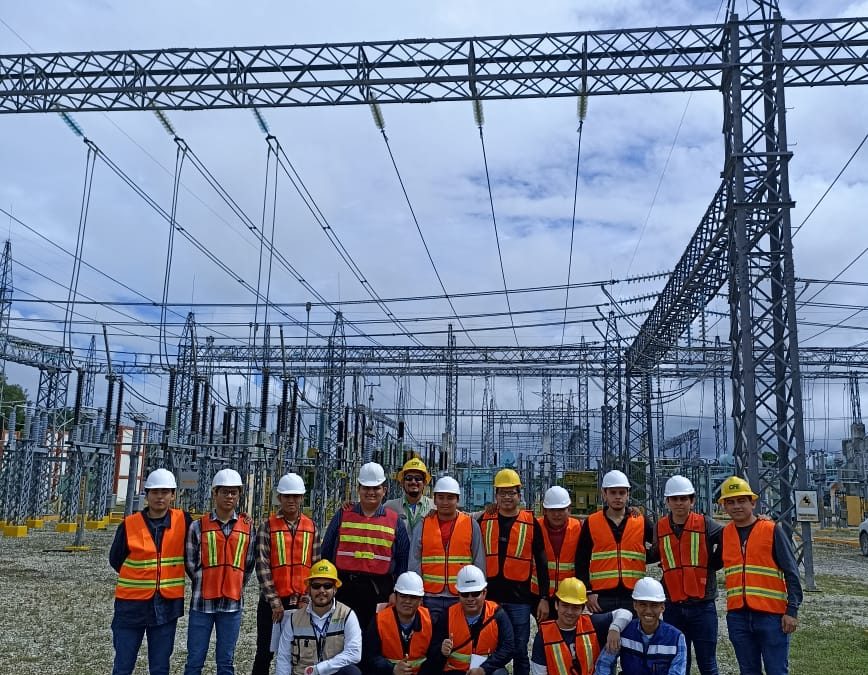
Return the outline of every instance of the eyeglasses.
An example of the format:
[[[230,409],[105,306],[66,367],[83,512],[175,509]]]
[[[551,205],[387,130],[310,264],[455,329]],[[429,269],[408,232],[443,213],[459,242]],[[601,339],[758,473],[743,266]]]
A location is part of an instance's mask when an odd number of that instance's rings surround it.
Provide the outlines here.
[[[465,598],[478,598],[484,591],[473,591],[469,592],[459,592],[460,597]]]
[[[404,481],[413,482],[424,482],[424,478],[423,476],[415,475],[405,475],[404,477]]]
[[[226,497],[238,497],[241,491],[237,489],[218,488],[218,495]]]
[[[333,589],[335,585],[331,582],[321,583],[315,582],[310,584],[310,588],[313,590],[329,590]]]
[[[520,492],[516,490],[499,490],[496,494],[496,496],[511,497],[516,497]]]

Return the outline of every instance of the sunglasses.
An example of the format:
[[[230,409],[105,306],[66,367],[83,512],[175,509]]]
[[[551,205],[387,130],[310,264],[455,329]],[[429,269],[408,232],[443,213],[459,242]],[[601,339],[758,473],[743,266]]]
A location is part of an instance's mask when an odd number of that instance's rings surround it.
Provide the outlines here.
[[[310,584],[310,588],[314,590],[329,590],[333,589],[335,585],[329,582],[323,583],[314,582]]]
[[[423,476],[411,475],[405,475],[404,477],[404,481],[411,482],[424,482],[424,478]]]
[[[460,597],[465,598],[478,598],[484,591],[473,591],[469,592],[459,592]]]

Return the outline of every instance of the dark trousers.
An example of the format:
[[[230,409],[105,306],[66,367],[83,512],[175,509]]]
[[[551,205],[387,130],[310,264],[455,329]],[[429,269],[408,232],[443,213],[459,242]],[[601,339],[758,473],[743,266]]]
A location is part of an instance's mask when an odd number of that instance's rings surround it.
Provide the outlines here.
[[[379,576],[355,573],[338,572],[342,584],[336,593],[336,600],[349,606],[356,614],[362,631],[366,631],[376,612],[376,604],[383,602],[387,602],[393,590],[394,582],[390,575]]]
[[[270,650],[273,624],[272,619],[272,609],[261,594],[257,604],[256,618],[257,622],[257,632],[256,651],[251,675],[269,675],[273,654]],[[285,609],[295,608],[288,597],[281,600]]]
[[[623,592],[601,593],[598,596],[598,602],[603,613],[612,611],[615,609],[625,609],[631,612],[635,618],[636,614],[633,605],[633,601],[631,595],[631,591],[625,589]]]
[[[718,619],[714,601],[710,600],[704,602],[690,603],[673,603],[667,602],[663,619],[680,630],[684,634],[687,650],[687,666],[686,673],[690,673],[691,659],[691,643],[695,652],[696,664],[701,675],[718,675],[718,668],[716,658],[716,648],[718,633]]]

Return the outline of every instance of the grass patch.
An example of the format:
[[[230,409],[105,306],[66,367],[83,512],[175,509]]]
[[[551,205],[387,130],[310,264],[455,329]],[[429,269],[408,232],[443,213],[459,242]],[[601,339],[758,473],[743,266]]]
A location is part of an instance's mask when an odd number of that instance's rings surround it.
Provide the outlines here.
[[[816,582],[819,589],[825,593],[849,596],[868,597],[868,584],[852,579],[823,574],[818,574],[816,577]]]
[[[807,625],[801,625],[794,635],[791,643],[790,664],[790,671],[799,675],[828,675],[830,668],[839,673],[868,673],[868,631],[856,629],[850,624],[840,622],[822,627]]]

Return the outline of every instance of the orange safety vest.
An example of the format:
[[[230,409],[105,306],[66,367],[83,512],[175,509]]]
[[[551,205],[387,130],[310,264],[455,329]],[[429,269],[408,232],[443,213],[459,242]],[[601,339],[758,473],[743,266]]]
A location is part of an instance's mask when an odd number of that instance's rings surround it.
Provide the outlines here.
[[[433,634],[431,617],[428,609],[420,606],[418,612],[422,630],[412,632],[409,644],[406,651],[402,641],[396,612],[393,607],[387,607],[376,614],[377,627],[381,642],[382,656],[395,665],[401,661],[406,659],[409,663],[414,674],[419,672],[426,659],[427,654]]]
[[[738,610],[745,607],[759,611],[777,614],[785,614],[787,607],[787,586],[782,572],[775,562],[773,557],[774,521],[757,520],[748,536],[743,550],[738,532],[734,523],[728,524],[723,531],[723,557],[728,611]]]
[[[304,514],[299,514],[295,532],[291,531],[285,519],[277,515],[271,515],[269,519],[270,541],[270,563],[275,589],[278,595],[283,598],[294,595],[302,595],[306,593],[306,583],[313,561],[313,551],[316,529],[312,520]]]
[[[481,619],[483,623],[476,645],[472,644],[471,634],[460,602],[451,606],[448,611],[448,633],[452,636],[453,650],[447,660],[446,670],[468,671],[472,654],[489,656],[497,649],[499,638],[499,630],[494,615],[499,606],[494,602],[486,600],[484,606]]]
[[[705,598],[708,573],[708,556],[706,532],[706,521],[703,515],[691,511],[679,538],[672,529],[669,517],[662,518],[657,524],[657,536],[659,544],[660,562],[663,572],[663,584],[671,602],[683,602],[689,599],[699,600]]]
[[[566,578],[575,576],[575,558],[579,536],[581,531],[582,522],[575,518],[569,517],[566,524],[566,530],[560,551],[556,555],[549,536],[549,531],[543,516],[536,519],[542,530],[547,559],[550,583],[550,594],[554,595],[561,581]],[[531,579],[531,593],[539,594],[538,581],[534,565],[534,572]]]
[[[531,577],[533,557],[532,550],[535,518],[530,510],[520,511],[510,531],[502,573],[505,579],[521,582],[528,581]],[[501,573],[499,562],[499,522],[497,513],[492,514],[486,513],[483,517],[481,523],[486,555],[486,576],[490,579]]]
[[[184,559],[186,528],[184,512],[179,509],[170,509],[170,526],[163,531],[161,548],[158,552],[152,535],[141,512],[136,513],[123,520],[129,554],[121,566],[115,592],[115,598],[125,600],[150,600],[159,589],[160,597],[167,599],[184,599],[185,574]]]
[[[600,650],[598,639],[589,615],[582,614],[577,624],[574,649],[576,655],[574,659],[569,646],[564,640],[560,629],[555,620],[546,621],[540,624],[539,629],[542,637],[546,662],[547,673],[559,675],[592,675]]]
[[[447,586],[450,593],[457,596],[456,577],[461,567],[472,564],[472,518],[466,514],[458,513],[451,535],[445,547],[441,533],[440,522],[436,513],[425,517],[422,522],[421,549],[421,573],[425,592],[431,594],[441,593]]]
[[[391,509],[382,509],[384,515],[369,517],[350,508],[343,511],[339,530],[335,564],[340,571],[364,573],[374,575],[385,575],[389,573],[393,544],[399,522],[399,515]]]
[[[625,515],[627,522],[622,533],[621,542],[616,542],[609,523],[603,511],[597,511],[588,517],[585,526],[590,528],[593,545],[589,569],[590,584],[594,592],[617,588],[619,581],[626,589],[633,590],[637,581],[645,575],[646,563],[646,555],[644,537],[644,516]]]
[[[205,516],[200,519],[201,533],[202,596],[206,600],[224,598],[239,601],[242,595],[246,562],[253,535],[252,527],[246,514],[239,514],[228,539],[224,534],[220,522]]]

